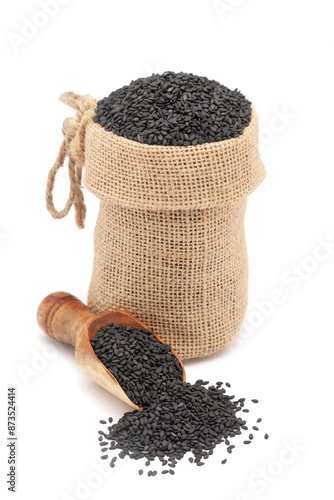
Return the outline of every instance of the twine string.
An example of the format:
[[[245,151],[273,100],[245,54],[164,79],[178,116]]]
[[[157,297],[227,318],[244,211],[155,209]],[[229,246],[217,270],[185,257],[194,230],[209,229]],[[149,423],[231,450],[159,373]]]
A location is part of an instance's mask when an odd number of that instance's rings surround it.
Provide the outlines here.
[[[46,192],[46,205],[49,212],[54,219],[60,219],[65,217],[69,212],[73,204],[75,209],[75,217],[76,223],[79,228],[83,228],[86,215],[86,208],[81,184],[82,180],[82,170],[84,166],[84,154],[85,132],[88,120],[93,116],[97,101],[89,94],[81,96],[72,92],[67,92],[60,95],[60,100],[73,108],[76,112],[76,118],[66,118],[64,122],[62,131],[64,138],[59,150],[56,160],[49,172],[47,181]],[[68,158],[68,171],[70,183],[70,190],[68,198],[64,208],[60,210],[56,210],[53,199],[53,193],[56,175],[59,169],[64,165],[67,156]]]

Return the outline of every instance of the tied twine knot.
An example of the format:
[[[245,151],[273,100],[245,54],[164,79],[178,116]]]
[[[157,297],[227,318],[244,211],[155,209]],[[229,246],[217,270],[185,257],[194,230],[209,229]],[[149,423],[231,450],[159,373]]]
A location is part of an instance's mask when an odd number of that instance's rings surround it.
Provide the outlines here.
[[[82,170],[84,166],[85,156],[85,134],[87,122],[95,113],[97,102],[90,94],[81,96],[72,92],[66,92],[61,95],[59,99],[66,104],[72,107],[76,112],[76,118],[69,117],[64,120],[62,130],[64,138],[59,150],[56,160],[49,172],[47,181],[46,194],[46,207],[54,219],[60,219],[66,216],[73,204],[75,208],[75,220],[78,227],[83,229],[86,213],[86,208],[81,184],[82,180]],[[53,191],[57,172],[64,164],[66,157],[68,157],[68,169],[70,184],[70,191],[68,199],[64,208],[58,211],[54,206],[53,197]]]

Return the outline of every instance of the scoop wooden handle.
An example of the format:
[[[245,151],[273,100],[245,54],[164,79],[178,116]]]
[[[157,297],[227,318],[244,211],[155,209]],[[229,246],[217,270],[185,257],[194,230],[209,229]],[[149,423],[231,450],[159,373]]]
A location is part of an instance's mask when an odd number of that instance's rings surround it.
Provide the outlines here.
[[[51,337],[63,343],[67,343],[75,346],[79,334],[81,330],[91,318],[95,317],[94,313],[76,297],[66,292],[56,292],[47,296],[39,305],[37,313],[37,320],[42,331]]]

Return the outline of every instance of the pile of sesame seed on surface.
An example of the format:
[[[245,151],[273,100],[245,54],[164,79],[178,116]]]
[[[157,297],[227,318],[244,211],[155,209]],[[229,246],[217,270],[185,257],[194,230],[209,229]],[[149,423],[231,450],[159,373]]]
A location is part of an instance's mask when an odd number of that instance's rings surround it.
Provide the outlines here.
[[[194,383],[182,382],[182,370],[176,357],[172,354],[170,346],[160,343],[151,331],[121,326],[116,327],[112,324],[100,330],[91,342],[97,356],[115,376],[123,389],[144,410],[127,412],[112,426],[112,417],[108,421],[102,420],[101,424],[108,426],[99,432],[99,439],[103,460],[109,460],[111,468],[115,467],[117,458],[143,459],[149,468],[148,475],[153,477],[158,473],[153,463],[160,460],[162,467],[162,474],[173,474],[177,463],[190,453],[189,462],[202,467],[218,445],[224,443],[227,453],[231,454],[236,445],[230,443],[234,437],[246,433],[245,445],[251,444],[259,430],[261,418],[257,418],[250,430],[244,416],[250,412],[245,406],[245,398],[236,399],[234,395],[226,394],[232,386],[228,383],[219,382],[210,386],[208,381],[198,380]],[[252,404],[258,404],[258,399],[251,399]],[[143,469],[139,469],[139,474],[143,475]],[[131,377],[131,365],[134,371]],[[225,464],[226,458],[220,463]]]

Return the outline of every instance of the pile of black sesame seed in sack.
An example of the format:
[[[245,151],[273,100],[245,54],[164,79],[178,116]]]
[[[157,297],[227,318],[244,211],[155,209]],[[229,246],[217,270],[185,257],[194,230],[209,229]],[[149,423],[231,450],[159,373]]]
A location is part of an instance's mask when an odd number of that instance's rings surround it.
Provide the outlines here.
[[[151,145],[176,146],[185,146],[216,142],[237,137],[242,134],[251,119],[251,103],[237,89],[233,91],[216,81],[186,73],[176,73],[168,71],[161,75],[157,74],[144,78],[140,78],[113,92],[107,97],[99,101],[97,106],[96,115],[93,120],[107,130],[131,140]]]
[[[250,429],[244,417],[249,411],[245,406],[245,398],[236,399],[233,395],[226,394],[231,387],[229,383],[218,382],[210,386],[208,381],[198,380],[193,384],[182,381],[182,370],[178,360],[171,351],[171,347],[160,342],[151,331],[110,324],[99,331],[91,342],[95,354],[111,373],[115,376],[125,392],[133,402],[142,407],[142,411],[135,410],[127,413],[112,425],[112,418],[99,422],[108,427],[99,431],[99,441],[103,460],[110,460],[110,467],[115,467],[117,458],[143,459],[148,469],[148,476],[155,476],[158,472],[153,464],[156,460],[161,462],[163,474],[174,474],[174,469],[178,462],[188,454],[188,461],[202,467],[218,445],[224,443],[227,449],[227,453],[231,454],[235,447],[230,440],[243,432],[247,435],[243,444],[250,445],[259,431],[259,424],[262,418],[257,418]],[[253,404],[259,403],[257,399],[252,399]],[[139,475],[143,474],[143,469],[139,469]],[[220,463],[225,464],[226,458]],[[268,439],[268,433],[263,438]]]

